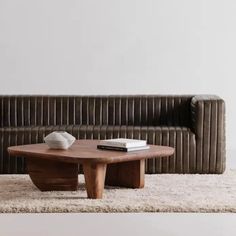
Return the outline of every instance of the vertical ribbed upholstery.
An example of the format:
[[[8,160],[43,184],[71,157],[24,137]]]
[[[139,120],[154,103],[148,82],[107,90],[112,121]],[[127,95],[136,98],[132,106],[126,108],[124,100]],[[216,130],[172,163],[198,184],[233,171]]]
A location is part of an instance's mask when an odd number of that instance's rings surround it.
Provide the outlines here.
[[[80,102],[81,98],[69,97],[43,96],[0,96],[0,107],[1,127],[11,127],[30,126],[39,125],[37,126],[60,125],[65,124],[63,125],[75,124],[80,122],[80,115],[81,109]]]
[[[217,96],[211,95],[200,95],[192,98],[191,104],[192,120],[192,126],[193,130],[196,135],[196,151],[197,163],[196,172],[201,173],[220,173],[224,172],[225,168],[226,153],[225,150],[225,103],[222,99]]]
[[[89,125],[112,125],[163,126],[183,126],[190,127],[191,123],[190,110],[190,106],[191,96],[152,96],[147,96],[62,96],[0,96],[0,107],[1,127],[39,126],[60,125],[78,125],[82,124]]]
[[[146,139],[149,144],[166,145],[175,147],[175,153],[173,157],[159,158],[146,161],[146,173],[221,173],[224,169],[224,160],[225,162],[224,149],[224,110],[222,100],[207,97],[205,102],[205,97],[195,96],[181,96],[134,95],[130,96],[0,96],[0,173],[25,173],[25,164],[23,158],[8,157],[7,146],[43,142],[43,138],[49,133],[55,130],[64,130],[70,133],[79,139],[101,139],[123,137],[139,139]],[[208,104],[211,101],[210,109]],[[221,124],[223,128],[219,130]],[[217,115],[215,119],[215,112]]]

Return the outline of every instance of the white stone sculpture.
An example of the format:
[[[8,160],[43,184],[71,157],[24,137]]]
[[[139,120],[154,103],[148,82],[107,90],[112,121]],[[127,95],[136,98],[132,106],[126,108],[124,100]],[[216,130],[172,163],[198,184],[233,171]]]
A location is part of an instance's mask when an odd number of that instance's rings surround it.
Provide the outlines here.
[[[68,149],[74,142],[75,141],[75,137],[74,137],[68,133],[64,131],[54,131],[45,137],[44,140],[49,147],[53,149]]]

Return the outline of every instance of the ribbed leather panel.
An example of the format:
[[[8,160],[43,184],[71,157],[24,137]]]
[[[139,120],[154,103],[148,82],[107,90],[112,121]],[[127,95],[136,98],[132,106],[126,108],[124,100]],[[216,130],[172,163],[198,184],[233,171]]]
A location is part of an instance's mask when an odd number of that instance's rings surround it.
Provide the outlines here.
[[[0,146],[0,173],[25,173],[23,158],[9,158],[7,151],[7,147],[12,145],[42,142],[45,135],[54,130],[64,129],[79,138],[87,139],[91,138],[98,139],[102,139],[114,137],[125,137],[147,139],[149,143],[168,145],[175,147],[175,154],[173,158],[156,159],[147,161],[146,170],[147,173],[222,173],[225,168],[225,105],[223,100],[216,96],[158,96],[150,95],[146,96],[135,95],[131,96],[0,96]]]
[[[192,126],[193,130],[196,135],[196,141],[197,153],[196,151],[197,164],[196,171],[199,173],[220,173],[224,172],[225,168],[226,153],[225,152],[225,105],[224,101],[217,96],[202,95],[193,97],[191,102],[192,120]]]
[[[7,127],[32,126],[67,125],[83,124],[88,125],[124,125],[159,126],[163,125],[170,126],[183,126],[190,127],[191,123],[190,108],[191,96],[153,96],[148,96],[0,96],[0,127]]]
[[[0,173],[25,173],[25,166],[24,159],[20,157],[16,158],[8,156],[7,149],[8,146],[43,142],[43,137],[54,130],[64,130],[70,133],[78,139],[101,139],[122,137],[126,138],[147,139],[149,144],[167,145],[175,147],[176,151],[174,157],[156,158],[158,159],[147,160],[146,165],[146,173],[194,173],[196,170],[196,160],[195,153],[196,149],[195,142],[195,135],[191,132],[189,128],[181,127],[157,127],[149,126],[151,127],[129,126],[112,126],[74,125],[69,126],[49,126],[45,127],[41,126],[36,126],[21,128],[0,128],[0,136],[5,138],[1,140],[1,156]]]

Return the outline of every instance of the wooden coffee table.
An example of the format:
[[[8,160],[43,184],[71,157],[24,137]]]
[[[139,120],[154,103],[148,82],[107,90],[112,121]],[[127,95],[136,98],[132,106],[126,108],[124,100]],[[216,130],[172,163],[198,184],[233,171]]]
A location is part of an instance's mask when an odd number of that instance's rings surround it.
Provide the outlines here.
[[[98,150],[96,147],[99,141],[97,140],[78,140],[67,150],[57,150],[49,149],[47,145],[42,143],[38,144],[25,145],[9,147],[8,150],[9,154],[13,156],[20,156],[26,158],[28,173],[33,183],[42,191],[51,191],[55,190],[60,191],[74,191],[78,189],[78,164],[82,164],[84,172],[86,187],[88,198],[92,198],[97,199],[102,197],[104,185],[128,187],[129,188],[140,188],[144,187],[145,166],[145,159],[168,156],[171,156],[174,152],[173,147],[150,145],[150,149],[141,151],[125,152]]]

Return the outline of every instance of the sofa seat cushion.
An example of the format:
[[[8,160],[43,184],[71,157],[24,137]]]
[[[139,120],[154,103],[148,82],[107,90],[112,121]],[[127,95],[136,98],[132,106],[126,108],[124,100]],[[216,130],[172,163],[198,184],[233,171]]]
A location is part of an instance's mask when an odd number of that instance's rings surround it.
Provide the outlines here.
[[[142,126],[129,126],[89,125],[69,125],[65,126],[40,126],[18,127],[14,127],[0,128],[0,138],[1,136],[0,148],[1,152],[0,157],[0,169],[1,173],[25,173],[25,164],[23,158],[19,158],[9,157],[7,151],[7,147],[17,145],[36,143],[42,143],[45,136],[51,132],[58,130],[67,131],[78,139],[106,139],[120,137],[138,139],[146,139],[149,144],[164,145],[175,147],[175,153],[172,157],[152,159],[146,161],[146,173],[168,173],[181,172],[188,173],[195,169],[196,159],[195,151],[196,153],[195,137],[194,133],[187,127],[174,127],[170,126],[166,127]]]

